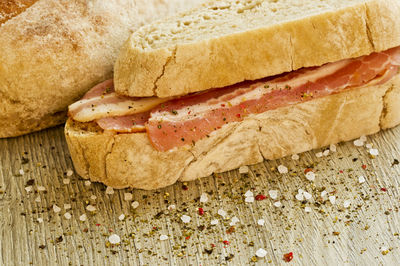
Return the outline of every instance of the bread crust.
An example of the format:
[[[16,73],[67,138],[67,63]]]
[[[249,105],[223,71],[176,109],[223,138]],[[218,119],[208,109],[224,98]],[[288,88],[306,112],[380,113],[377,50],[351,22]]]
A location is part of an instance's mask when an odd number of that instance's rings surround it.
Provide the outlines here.
[[[117,93],[137,97],[151,96],[166,97],[236,84],[244,80],[253,80],[287,72],[303,67],[319,66],[325,63],[365,55],[375,51],[380,51],[400,45],[400,2],[388,0],[359,1],[353,6],[326,12],[299,19],[283,21],[272,25],[226,34],[219,33],[217,25],[214,37],[197,41],[175,42],[172,37],[156,47],[142,47],[145,39],[156,27],[165,30],[198,13],[204,13],[218,2],[211,2],[191,11],[178,16],[144,26],[132,35],[124,45],[116,62],[114,79]],[[187,32],[195,31],[189,24]]]
[[[275,159],[344,141],[375,133],[382,129],[393,127],[400,123],[400,73],[384,85],[357,88],[329,96],[247,117],[243,122],[233,122],[212,133],[209,137],[196,142],[193,147],[182,147],[166,152],[156,151],[151,145],[146,133],[122,134],[104,133],[96,126],[89,127],[90,123],[78,123],[68,119],[65,129],[66,138],[77,173],[81,176],[117,188],[130,187],[144,189],[154,189],[164,187],[179,181],[188,181],[237,168],[243,165],[255,164],[267,159]]]
[[[0,27],[0,138],[21,135],[65,122],[67,106],[80,98],[88,90],[96,84],[112,77],[113,66],[119,50],[123,43],[133,31],[151,20],[173,13],[181,8],[191,6],[201,2],[201,0],[171,0],[167,1],[159,0],[85,0],[69,1],[39,0],[35,1],[21,0],[15,0],[7,3],[0,11],[3,16],[7,15],[8,19]]]

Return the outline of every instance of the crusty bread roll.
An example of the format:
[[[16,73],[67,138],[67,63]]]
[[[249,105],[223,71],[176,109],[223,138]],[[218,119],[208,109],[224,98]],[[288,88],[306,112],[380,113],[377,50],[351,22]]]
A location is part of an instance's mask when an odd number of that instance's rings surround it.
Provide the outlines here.
[[[151,96],[165,97],[227,86],[246,80],[253,80],[287,72],[304,67],[321,65],[327,63],[369,54],[375,51],[381,51],[400,45],[400,1],[392,0],[327,0],[323,1],[307,0],[298,1],[290,0],[269,1],[250,0],[248,1],[213,1],[181,14],[144,26],[133,34],[124,45],[116,62],[114,79],[116,92],[134,97]]]
[[[341,93],[329,96],[247,117],[243,122],[233,122],[210,134],[210,137],[197,141],[193,147],[184,147],[165,152],[159,152],[152,147],[146,133],[121,134],[105,133],[94,123],[79,123],[69,119],[66,124],[65,132],[68,145],[77,173],[81,176],[117,188],[131,187],[145,189],[154,189],[167,186],[179,181],[186,181],[237,168],[243,165],[255,164],[267,159],[274,159],[340,142],[375,133],[382,129],[390,128],[400,123],[400,73],[385,84],[353,88]]]
[[[120,47],[132,32],[140,26],[148,22],[201,2],[201,0],[80,0],[73,1],[64,0],[13,0],[0,2],[0,137],[7,137],[16,136],[59,124],[65,121],[67,106],[77,100],[89,89],[95,84],[111,77],[114,62]]]

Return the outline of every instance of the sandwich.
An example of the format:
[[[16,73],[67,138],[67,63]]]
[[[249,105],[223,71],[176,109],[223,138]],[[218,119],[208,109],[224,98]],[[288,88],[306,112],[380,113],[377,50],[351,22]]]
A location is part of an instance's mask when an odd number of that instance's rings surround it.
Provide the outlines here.
[[[114,68],[114,78],[96,86],[80,100],[69,107],[69,118],[65,127],[65,135],[76,171],[81,176],[117,188],[130,187],[144,189],[154,189],[167,186],[179,181],[188,181],[237,168],[302,152],[353,139],[393,127],[400,123],[400,2],[384,0],[306,0],[298,2],[290,0],[269,1],[265,0],[211,1],[184,13],[148,24],[132,34],[122,47]]]
[[[19,136],[28,133],[64,123],[67,117],[67,109],[69,105],[78,100],[92,87],[96,84],[112,77],[113,66],[122,45],[132,32],[144,24],[158,18],[173,14],[178,10],[200,4],[202,0],[170,0],[166,1],[154,0],[79,0],[75,1],[59,0],[1,0],[0,6],[0,138]]]

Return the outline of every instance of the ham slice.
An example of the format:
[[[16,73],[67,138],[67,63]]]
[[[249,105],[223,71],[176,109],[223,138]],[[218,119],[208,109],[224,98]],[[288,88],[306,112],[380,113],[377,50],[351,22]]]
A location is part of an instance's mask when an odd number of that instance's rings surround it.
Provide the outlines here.
[[[192,144],[207,136],[227,123],[241,121],[246,117],[252,114],[258,114],[274,109],[303,102],[341,92],[348,89],[368,85],[377,85],[385,83],[398,73],[400,64],[400,46],[383,52],[369,54],[371,55],[326,64],[320,67],[305,68],[275,77],[262,79],[257,81],[247,81],[231,86],[196,93],[179,98],[169,100],[145,110],[141,113],[130,113],[126,106],[126,101],[138,101],[132,98],[117,96],[112,88],[107,91],[95,87],[92,91],[88,92],[88,97],[81,100],[95,101],[96,106],[107,106],[112,110],[108,113],[119,113],[120,117],[113,117],[104,113],[97,122],[103,129],[121,132],[137,132],[146,130],[153,145],[158,151],[165,151],[188,144]],[[79,109],[82,103],[74,107],[73,110]],[[103,102],[98,99],[103,97]]]

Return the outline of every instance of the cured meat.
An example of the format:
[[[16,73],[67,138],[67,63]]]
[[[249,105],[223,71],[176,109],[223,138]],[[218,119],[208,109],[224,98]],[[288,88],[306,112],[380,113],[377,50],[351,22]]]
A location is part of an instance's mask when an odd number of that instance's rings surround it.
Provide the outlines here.
[[[302,69],[271,80],[264,80],[253,83],[246,82],[238,85],[205,93],[200,96],[194,95],[185,98],[170,101],[152,111],[151,116],[146,126],[151,141],[156,150],[165,151],[177,147],[193,143],[228,123],[242,121],[247,115],[262,113],[273,109],[311,100],[317,98],[340,92],[347,89],[366,85],[370,82],[379,83],[384,80],[388,80],[398,73],[400,62],[400,46],[381,53],[376,53],[358,58],[345,60],[315,68]]]
[[[81,100],[69,106],[69,115],[74,118],[74,120],[81,122],[87,122],[106,117],[123,116],[131,114],[135,114],[148,111],[160,104],[171,99],[172,98],[160,98],[154,97],[140,98],[136,98],[118,95],[116,94],[114,89],[113,80],[108,80],[96,86],[87,93],[84,96]],[[124,132],[129,132],[125,129],[120,129]]]
[[[367,56],[326,64],[320,67],[305,68],[275,77],[262,79],[257,81],[247,81],[232,86],[200,92],[167,101],[153,108],[147,109],[142,113],[131,115],[124,104],[128,101],[137,101],[136,99],[114,95],[113,88],[106,92],[96,87],[90,93],[88,100],[102,98],[104,99],[95,103],[99,106],[107,106],[111,109],[110,113],[116,113],[113,108],[117,109],[121,117],[102,118],[96,121],[104,130],[113,130],[119,132],[137,132],[146,130],[153,145],[158,150],[163,151],[193,143],[207,136],[227,123],[241,121],[247,116],[261,113],[274,109],[303,102],[341,92],[348,89],[368,85],[376,85],[385,83],[398,73],[400,64],[400,46],[380,53],[373,53]],[[139,101],[145,99],[140,97]]]

